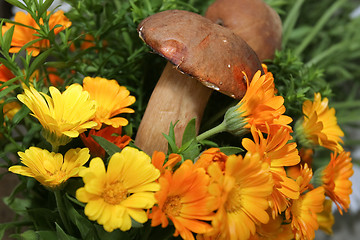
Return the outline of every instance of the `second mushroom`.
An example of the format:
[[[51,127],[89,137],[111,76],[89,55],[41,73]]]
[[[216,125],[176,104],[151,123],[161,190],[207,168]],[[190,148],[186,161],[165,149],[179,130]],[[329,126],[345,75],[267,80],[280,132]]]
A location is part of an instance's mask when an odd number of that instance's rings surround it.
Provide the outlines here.
[[[262,70],[261,63],[256,54],[244,41],[230,30],[216,24],[198,14],[180,10],[167,10],[153,15],[143,20],[138,27],[139,36],[152,50],[165,58],[169,61],[164,70],[151,96],[136,135],[135,144],[148,154],[152,154],[154,150],[166,152],[167,148],[167,142],[162,133],[168,134],[170,123],[177,123],[174,130],[177,144],[181,142],[183,132],[187,124],[192,118],[196,118],[196,127],[198,131],[203,113],[212,90],[216,90],[237,99],[241,99],[246,91],[246,81],[244,72],[250,80],[257,70]]]

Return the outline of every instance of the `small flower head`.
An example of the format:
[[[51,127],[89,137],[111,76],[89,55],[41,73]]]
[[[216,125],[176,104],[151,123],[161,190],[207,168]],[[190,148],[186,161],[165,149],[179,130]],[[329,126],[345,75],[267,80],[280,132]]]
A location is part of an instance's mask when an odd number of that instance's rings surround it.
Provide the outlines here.
[[[85,214],[90,220],[95,221],[102,225],[106,231],[111,232],[118,228],[123,231],[127,231],[132,227],[131,218],[137,222],[142,223],[147,222],[147,215],[144,209],[150,209],[155,203],[154,192],[159,190],[160,186],[156,181],[161,173],[150,163],[150,157],[143,152],[131,147],[125,147],[120,153],[116,153],[110,158],[107,170],[105,168],[104,162],[99,158],[92,159],[88,168],[80,172],[80,175],[83,179],[85,185],[76,191],[76,198],[80,201],[86,203],[85,210]]]
[[[191,160],[185,160],[173,174],[171,171],[166,170],[159,180],[161,186],[160,190],[155,195],[157,202],[157,206],[153,207],[151,214],[149,216],[152,220],[151,226],[156,226],[161,224],[164,228],[168,226],[170,218],[176,229],[174,236],[176,236],[180,234],[183,239],[194,239],[193,233],[205,233],[211,230],[211,225],[203,221],[210,221],[213,216],[213,212],[214,208],[211,203],[213,199],[208,192],[209,178],[204,169],[195,167]]]
[[[301,168],[300,173],[296,180],[299,186],[301,194],[299,198],[291,200],[291,205],[286,209],[285,214],[286,219],[291,222],[291,227],[294,234],[295,239],[314,239],[315,235],[315,230],[319,229],[319,224],[317,219],[317,215],[323,211],[323,205],[325,198],[325,191],[323,187],[319,187],[314,189],[310,183],[312,176],[312,171],[306,164]]]
[[[158,151],[154,151],[152,157],[152,163],[156,168],[160,170],[161,174],[161,175],[165,173],[166,170],[168,170],[172,172],[177,163],[179,163],[182,159],[182,158],[179,154],[173,153],[171,153],[168,157],[168,159],[166,159],[166,155],[162,152]]]
[[[86,129],[94,127],[98,124],[89,120],[95,115],[96,107],[96,103],[89,98],[89,94],[82,89],[81,85],[77,84],[71,84],[62,94],[56,87],[50,87],[49,89],[51,97],[38,91],[32,87],[29,89],[25,88],[24,93],[18,95],[18,99],[28,107],[31,111],[33,116],[36,117],[44,128],[43,135],[53,146],[63,145],[67,143],[73,138],[78,137],[80,132],[81,133],[87,130]]]
[[[89,148],[92,156],[97,157],[104,158],[106,153],[104,149],[94,140],[92,136],[98,136],[102,137],[112,143],[113,143],[121,149],[122,149],[128,145],[131,140],[130,136],[125,135],[121,136],[122,131],[122,127],[116,128],[115,128],[111,126],[107,126],[107,127],[101,129],[97,131],[93,129],[90,130],[86,136],[86,133],[81,133],[80,135],[81,139],[85,145],[85,146]]]
[[[303,104],[303,109],[304,119],[296,123],[296,130],[299,137],[299,141],[306,147],[311,147],[319,145],[334,151],[339,151],[340,153],[343,149],[340,143],[344,142],[339,138],[345,135],[338,125],[334,108],[329,109],[328,104],[328,98],[321,99],[321,93],[314,93],[314,101],[307,100]]]
[[[57,188],[65,182],[72,177],[78,177],[79,171],[84,168],[83,165],[88,161],[90,157],[89,150],[86,148],[81,149],[79,148],[75,149],[71,149],[66,152],[64,156],[59,153],[50,152],[46,150],[35,147],[31,147],[24,152],[19,152],[20,160],[25,166],[16,165],[9,168],[9,171],[18,174],[34,178],[38,181],[43,185],[50,188]]]
[[[329,163],[323,171],[321,175],[322,185],[325,189],[326,196],[327,194],[337,206],[341,215],[342,213],[342,208],[346,212],[349,207],[350,203],[350,195],[352,192],[352,183],[349,178],[353,175],[354,171],[353,170],[351,161],[350,152],[343,151],[340,154],[334,153],[331,154],[331,159]]]
[[[210,148],[201,153],[201,154],[195,163],[195,166],[204,168],[207,172],[208,167],[213,163],[217,162],[222,171],[226,170],[225,169],[226,159],[227,161],[228,156],[221,152],[219,148]]]
[[[245,157],[232,155],[228,157],[224,173],[216,162],[208,167],[208,172],[211,177],[211,183],[209,189],[210,193],[217,199],[217,203],[218,209],[212,223],[215,230],[208,235],[214,236],[214,239],[248,239],[256,230],[256,225],[269,222],[269,215],[266,210],[269,206],[267,199],[273,191],[273,182],[270,174],[268,170],[269,167],[267,163],[260,161],[259,154],[246,153]]]
[[[250,84],[248,83],[248,88],[244,96],[238,104],[234,107],[229,109],[228,113],[225,116],[225,121],[230,132],[244,134],[240,130],[244,128],[249,130],[252,126],[264,132],[267,130],[265,124],[281,126],[291,129],[288,125],[292,120],[290,117],[283,115],[285,111],[283,96],[275,96],[275,91],[273,75],[269,72],[263,75],[262,76],[260,70],[254,75]]]
[[[297,146],[295,142],[288,142],[291,138],[290,131],[286,128],[274,129],[268,128],[267,132],[269,132],[266,139],[260,131],[261,130],[255,130],[253,126],[252,130],[253,140],[246,138],[243,139],[242,143],[245,149],[253,154],[258,153],[262,161],[267,162],[270,166],[269,170],[272,176],[274,183],[274,189],[269,199],[270,206],[272,209],[272,216],[274,217],[284,211],[289,204],[289,199],[297,199],[299,196],[299,187],[294,180],[287,177],[284,167],[293,166],[299,163],[300,159],[297,149]]]
[[[84,90],[89,92],[91,99],[96,101],[98,106],[96,112],[95,116],[94,121],[98,123],[97,129],[100,129],[103,123],[107,125],[111,125],[116,128],[121,126],[125,126],[128,124],[128,120],[122,117],[115,117],[122,113],[132,113],[135,111],[127,107],[131,105],[135,102],[135,97],[130,96],[130,92],[125,88],[127,87],[120,86],[116,80],[107,80],[107,79],[98,77],[94,78],[89,77],[85,77],[83,81]]]
[[[14,21],[27,26],[16,25],[12,23],[5,23],[2,30],[3,34],[9,29],[13,26],[15,26],[11,44],[10,53],[15,53],[19,52],[22,47],[26,44],[32,41],[39,39],[39,36],[36,35],[40,27],[31,16],[29,13],[25,13],[20,11],[16,13]],[[55,35],[62,31],[66,28],[70,27],[72,23],[65,17],[64,12],[60,10],[52,14],[49,19],[49,29],[52,30],[53,28]],[[27,47],[27,51],[32,52],[32,56],[37,56],[41,50],[48,48],[50,44],[48,40],[44,39],[38,41]],[[40,19],[40,24],[43,24],[43,19]],[[47,12],[48,16],[51,12]]]

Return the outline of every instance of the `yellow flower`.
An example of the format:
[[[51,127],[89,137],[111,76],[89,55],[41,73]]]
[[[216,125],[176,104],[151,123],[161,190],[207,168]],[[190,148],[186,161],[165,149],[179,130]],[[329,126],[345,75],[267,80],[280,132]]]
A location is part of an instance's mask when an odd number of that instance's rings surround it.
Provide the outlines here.
[[[194,240],[193,233],[205,233],[212,229],[210,225],[204,221],[208,221],[212,220],[214,208],[211,203],[212,203],[213,198],[208,192],[208,188],[210,180],[204,169],[194,166],[191,160],[187,160],[173,173],[168,170],[160,177],[159,182],[161,186],[160,191],[156,192],[155,196],[157,200],[157,206],[154,206],[149,216],[152,219],[151,226],[156,226],[161,224],[164,228],[168,226],[168,218],[171,220],[175,227],[175,231],[174,236],[181,235],[182,239]]]
[[[265,122],[269,125],[273,125],[282,126],[291,129],[288,125],[292,120],[290,117],[283,115],[285,113],[284,100],[282,96],[275,96],[275,92],[274,81],[273,75],[269,72],[263,75],[262,76],[259,70],[253,77],[253,78],[249,85],[249,82],[247,78],[248,86],[247,90],[244,96],[240,101],[235,108],[236,109],[235,113],[239,114],[237,122],[242,121],[244,125],[244,128],[250,129],[252,126],[262,131],[262,132],[266,132],[266,127]]]
[[[268,164],[260,161],[260,156],[257,154],[246,153],[245,157],[232,155],[228,157],[224,173],[220,168],[218,164],[214,163],[208,167],[208,172],[211,178],[211,182],[209,188],[209,192],[218,199],[217,205],[218,209],[212,222],[214,231],[209,234],[210,239],[248,239],[250,235],[255,233],[257,224],[269,222],[269,216],[266,210],[269,207],[267,199],[273,190],[273,183],[268,168]]]
[[[346,212],[349,207],[350,203],[350,195],[352,192],[352,182],[348,179],[354,174],[351,161],[350,152],[343,151],[339,154],[335,153],[332,153],[330,162],[322,172],[322,185],[325,189],[326,195],[330,197],[335,204],[336,204],[341,215],[343,214],[342,209]]]
[[[274,183],[274,189],[269,199],[269,203],[272,210],[272,214],[273,218],[285,210],[289,204],[289,199],[297,199],[299,196],[299,187],[296,182],[287,176],[284,167],[294,166],[300,162],[300,157],[297,150],[297,146],[295,142],[288,142],[291,138],[290,131],[286,128],[270,128],[268,125],[268,134],[266,139],[260,131],[260,130],[251,129],[254,141],[245,137],[242,141],[242,144],[245,149],[253,154],[258,153],[262,161],[266,162],[270,165],[269,172],[271,173]]]
[[[94,121],[98,123],[97,129],[100,129],[103,123],[108,125],[112,125],[115,129],[121,126],[125,126],[129,123],[125,118],[121,117],[114,117],[117,115],[123,113],[132,113],[135,111],[127,107],[135,102],[135,97],[128,95],[131,93],[125,88],[127,87],[120,86],[116,80],[107,80],[107,79],[98,77],[94,78],[89,77],[85,77],[83,81],[84,90],[90,93],[90,98],[96,101],[98,106],[96,112],[95,116]]]
[[[329,235],[332,235],[333,231],[332,232],[332,227],[335,222],[334,215],[333,217],[332,210],[332,201],[328,199],[327,198],[324,202],[324,208],[322,212],[318,214],[317,215],[317,219],[319,224],[319,228]]]
[[[96,103],[89,98],[89,93],[85,92],[79,84],[71,84],[62,94],[56,87],[50,87],[49,89],[51,97],[43,93],[40,93],[32,87],[24,89],[24,94],[19,94],[18,99],[28,107],[32,111],[32,115],[38,119],[44,129],[43,134],[46,139],[54,146],[64,145],[70,141],[71,139],[79,136],[79,134],[97,125],[95,122],[89,121],[95,115],[96,107]]]
[[[344,142],[339,138],[345,135],[340,128],[337,123],[337,119],[335,115],[335,109],[333,108],[329,109],[328,105],[328,101],[327,97],[321,100],[321,93],[314,93],[314,102],[308,100],[303,103],[303,112],[304,116],[303,120],[298,122],[296,125],[297,134],[300,136],[300,140],[303,145],[307,147],[311,147],[313,145],[319,145],[334,151],[339,151],[340,153],[343,149],[340,143]]]
[[[34,178],[38,181],[43,185],[51,188],[55,188],[66,182],[69,178],[73,177],[77,177],[79,172],[83,167],[84,164],[88,161],[90,157],[89,150],[86,148],[81,149],[79,148],[75,149],[71,149],[66,152],[64,156],[59,153],[50,152],[46,150],[35,147],[31,147],[24,152],[17,152],[20,157],[21,161],[25,166],[16,165],[9,168],[9,171],[18,174]]]
[[[296,240],[303,239],[307,240],[314,239],[315,235],[315,230],[319,229],[319,224],[317,219],[317,215],[323,211],[323,205],[325,198],[325,191],[323,187],[319,187],[314,189],[310,183],[312,176],[312,170],[308,168],[306,163],[300,170],[300,176],[298,176],[296,181],[299,186],[301,194],[299,198],[295,200],[291,200],[291,206],[287,208],[285,212],[285,216],[287,220],[291,221],[291,226]]]
[[[10,53],[15,53],[19,52],[22,47],[26,44],[30,42],[41,38],[35,34],[38,34],[39,26],[31,16],[29,13],[25,13],[20,11],[16,13],[14,21],[27,26],[16,25],[12,23],[5,23],[2,30],[3,34],[9,29],[13,26],[15,26],[11,44]],[[72,23],[64,16],[64,12],[60,10],[52,14],[49,19],[49,28],[50,30],[54,29],[54,33],[55,35],[62,31],[66,28],[70,27]],[[50,44],[48,40],[44,39],[39,41],[38,41],[27,47],[27,51],[32,52],[32,56],[37,56],[41,50],[48,48]],[[40,24],[43,24],[43,19],[40,19]],[[51,14],[47,11],[47,15]]]
[[[85,212],[89,219],[97,222],[104,227],[106,231],[110,232],[118,228],[125,232],[131,228],[131,218],[140,223],[147,222],[147,215],[144,209],[149,209],[156,203],[154,192],[160,189],[159,183],[154,182],[160,177],[160,172],[151,163],[150,157],[143,152],[131,147],[125,147],[120,153],[116,153],[111,157],[106,171],[103,161],[99,158],[92,159],[89,167],[80,173],[85,184],[84,187],[78,189],[76,193],[76,198],[80,201],[86,203]]]

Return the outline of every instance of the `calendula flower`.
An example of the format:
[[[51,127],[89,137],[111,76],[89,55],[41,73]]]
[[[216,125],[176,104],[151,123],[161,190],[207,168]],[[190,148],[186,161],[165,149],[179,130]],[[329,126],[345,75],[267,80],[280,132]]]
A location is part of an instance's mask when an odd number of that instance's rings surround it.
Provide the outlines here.
[[[166,159],[166,155],[162,152],[158,151],[154,151],[153,155],[152,156],[152,163],[156,168],[160,170],[160,171],[162,175],[165,171],[166,170],[172,171],[176,164],[180,162],[182,159],[182,158],[179,154],[171,153],[168,157],[167,162]]]
[[[80,201],[86,203],[85,210],[85,214],[90,220],[95,221],[102,225],[106,231],[111,232],[118,228],[123,231],[127,231],[132,227],[131,218],[140,223],[146,222],[148,218],[144,209],[150,209],[155,203],[154,192],[160,189],[159,184],[155,182],[161,173],[151,163],[150,157],[143,152],[131,147],[126,147],[119,153],[115,153],[110,159],[106,170],[103,160],[99,158],[92,159],[88,168],[80,172],[80,175],[83,179],[85,185],[76,191],[76,198]]]
[[[330,197],[337,206],[340,213],[342,216],[342,209],[346,212],[349,207],[350,203],[350,195],[352,192],[352,183],[349,178],[353,175],[354,171],[353,170],[351,161],[350,152],[343,151],[340,154],[334,153],[331,154],[331,159],[328,165],[322,170],[321,177],[322,185],[325,189],[326,195]]]
[[[314,239],[315,235],[315,230],[319,229],[319,224],[317,220],[317,215],[323,211],[323,205],[325,198],[325,191],[323,187],[318,187],[314,189],[310,183],[312,176],[312,171],[306,164],[301,168],[300,175],[296,181],[299,186],[301,194],[299,198],[295,200],[291,200],[291,206],[286,209],[285,214],[286,219],[291,222],[291,226],[296,240],[303,239],[307,240]]]
[[[12,120],[15,114],[21,109],[21,105],[18,102],[14,101],[15,102],[10,102],[3,105],[3,112],[4,116],[11,120]],[[0,99],[0,104],[1,104],[5,101],[1,100]]]
[[[255,234],[250,236],[249,240],[289,240],[293,239],[294,235],[291,228],[290,224],[286,224],[283,220],[283,216],[279,215],[274,218],[270,218],[269,222],[265,224],[263,224],[257,225],[256,232]]]
[[[225,114],[223,122],[214,128],[203,133],[196,138],[199,140],[203,140],[210,136],[220,132],[226,131],[236,135],[241,136],[249,132],[252,126],[263,132],[267,132],[266,124],[275,126],[288,128],[290,130],[292,129],[288,124],[292,122],[292,118],[284,115],[285,111],[284,100],[282,96],[275,96],[274,78],[271,72],[261,75],[261,71],[259,69],[254,75],[251,82],[246,77],[247,85],[247,90],[244,96],[236,106],[229,108]]]
[[[259,154],[246,153],[245,157],[232,155],[227,158],[225,169],[224,173],[216,162],[208,167],[208,172],[211,177],[211,183],[209,188],[209,192],[216,197],[217,201],[216,205],[218,208],[212,224],[215,230],[208,234],[205,234],[205,238],[214,239],[247,239],[256,232],[256,225],[269,222],[269,215],[266,210],[269,206],[267,199],[273,191],[273,183],[271,175],[268,169],[269,167],[267,163],[260,160]]]
[[[300,162],[300,158],[297,150],[297,146],[295,142],[288,142],[291,138],[290,131],[286,128],[281,127],[280,129],[276,128],[271,129],[268,125],[267,138],[264,137],[260,130],[256,130],[253,126],[251,130],[254,141],[245,137],[242,141],[242,144],[245,149],[253,154],[258,153],[260,156],[261,161],[267,162],[270,166],[269,170],[272,176],[274,183],[274,189],[269,199],[270,206],[272,209],[272,216],[274,217],[284,211],[289,204],[289,199],[297,199],[299,196],[299,187],[294,180],[287,177],[284,167],[293,166]]]
[[[5,82],[15,77],[15,75],[4,65],[0,65],[0,82],[4,83]]]
[[[222,170],[223,172],[225,169],[225,164],[228,157],[227,155],[221,152],[219,148],[210,148],[201,153],[201,154],[195,163],[195,166],[204,168],[206,170],[212,163],[217,162]]]
[[[332,230],[332,226],[334,225],[335,221],[334,217],[332,213],[332,201],[328,199],[327,198],[324,202],[324,206],[323,211],[318,214],[317,215],[317,220],[319,224],[319,228],[323,231],[329,235],[332,235],[333,231]]]
[[[176,228],[174,236],[178,236],[180,234],[183,239],[189,240],[194,239],[193,233],[205,233],[211,230],[211,225],[205,222],[211,220],[213,216],[213,212],[214,208],[212,204],[213,198],[208,192],[208,188],[210,180],[204,169],[195,167],[191,160],[187,160],[180,165],[180,167],[173,173],[167,169],[159,180],[161,186],[160,191],[156,192],[155,195],[157,202],[157,206],[154,206],[148,217],[152,219],[151,226],[156,226],[161,224],[162,227],[167,227],[170,219]]]
[[[68,143],[71,139],[79,136],[79,134],[90,128],[94,127],[98,124],[90,120],[95,116],[96,106],[95,101],[90,100],[89,93],[84,91],[80,84],[71,84],[62,94],[56,87],[50,87],[49,89],[51,97],[43,93],[40,93],[32,87],[24,89],[24,93],[18,95],[18,99],[28,107],[32,111],[32,115],[38,119],[44,129],[43,134],[46,140],[50,142],[55,147]]]
[[[22,47],[26,44],[37,39],[40,40],[27,47],[27,51],[31,52],[33,56],[37,56],[41,50],[49,48],[50,44],[49,40],[43,39],[42,41],[37,34],[40,27],[32,17],[29,13],[25,13],[20,11],[16,13],[14,21],[23,25],[19,25],[11,23],[5,23],[2,29],[3,34],[9,29],[13,26],[15,26],[11,44],[12,47],[9,50],[10,53],[15,53],[19,52]],[[49,19],[49,29],[54,31],[55,35],[62,31],[66,28],[70,27],[72,23],[65,17],[64,12],[60,10],[52,14]],[[40,19],[40,24],[43,25],[43,19]],[[47,15],[51,14],[47,11]]]
[[[235,112],[232,114],[229,113],[225,118],[229,117],[228,122],[233,114],[238,114],[238,122],[243,122],[244,126],[243,127],[250,130],[251,125],[265,133],[266,129],[265,122],[269,125],[275,124],[289,128],[288,124],[293,121],[290,117],[283,115],[285,113],[284,100],[282,96],[275,96],[274,79],[270,71],[262,76],[259,70],[253,77],[251,84],[247,79],[248,87],[246,93],[239,103],[231,111]]]
[[[50,152],[46,150],[35,147],[31,147],[23,152],[18,152],[21,161],[25,166],[16,165],[9,168],[11,172],[29,177],[33,177],[43,185],[53,189],[58,187],[72,177],[78,177],[79,171],[84,168],[83,166],[90,158],[89,150],[86,148],[81,149],[79,148],[68,150],[64,156],[59,153]]]
[[[85,145],[85,146],[89,148],[92,156],[97,157],[104,158],[106,153],[104,149],[91,137],[94,136],[98,136],[102,137],[122,149],[128,145],[131,140],[130,136],[125,135],[121,136],[122,132],[122,128],[121,127],[117,128],[115,128],[111,126],[108,126],[104,128],[97,131],[93,129],[90,130],[86,136],[86,133],[81,133],[80,136],[81,139]]]
[[[107,80],[107,79],[98,77],[94,78],[89,77],[85,77],[83,81],[84,90],[90,93],[90,98],[96,101],[98,106],[94,120],[94,121],[98,123],[97,129],[100,129],[103,123],[117,128],[121,126],[125,126],[128,124],[128,120],[122,117],[115,117],[122,113],[132,113],[135,111],[127,107],[135,102],[135,97],[130,96],[130,92],[125,88],[127,87],[120,86],[116,80]]]
[[[343,132],[340,128],[337,123],[337,119],[335,115],[335,109],[333,108],[329,109],[328,104],[328,98],[321,99],[321,93],[314,93],[314,101],[307,100],[303,104],[303,110],[304,118],[296,123],[296,133],[299,137],[299,141],[306,147],[310,148],[314,146],[319,145],[334,151],[339,151],[340,153],[343,149],[341,145],[339,144],[343,142],[340,137],[344,136]]]

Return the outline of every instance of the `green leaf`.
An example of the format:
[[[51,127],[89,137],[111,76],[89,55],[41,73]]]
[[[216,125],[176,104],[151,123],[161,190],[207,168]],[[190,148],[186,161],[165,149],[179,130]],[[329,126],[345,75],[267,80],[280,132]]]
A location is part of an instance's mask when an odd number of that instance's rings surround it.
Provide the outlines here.
[[[104,230],[102,226],[98,225],[94,226],[96,227],[97,232],[100,239],[113,240],[120,240],[118,239],[125,240],[129,240],[131,239],[128,232],[123,232],[118,229],[113,231],[111,233]]]
[[[19,85],[14,85],[9,87],[8,87],[4,89],[1,91],[0,92],[0,98],[3,98],[8,94],[14,90],[20,87]]]
[[[12,121],[14,124],[15,125],[19,124],[30,112],[30,109],[25,105],[23,105],[19,111],[15,114],[12,120]]]
[[[20,8],[24,10],[28,10],[27,6],[20,2],[21,1],[13,0],[4,0],[9,3],[10,3],[10,4]]]
[[[221,152],[223,152],[225,155],[230,156],[228,155],[238,154],[242,152],[243,152],[245,151],[241,148],[237,147],[233,147],[229,146],[230,147],[221,147],[219,148]]]
[[[92,138],[107,152],[109,156],[111,156],[116,153],[121,152],[121,148],[120,148],[116,145],[115,144],[110,142],[104,138],[99,136],[91,135]]]
[[[175,135],[174,128],[177,123],[176,121],[175,126],[171,121],[169,129],[169,135],[167,135],[163,133],[162,134],[166,139],[168,142],[168,152],[169,152],[173,153],[178,152],[178,148],[176,144],[175,137]]]
[[[51,48],[38,55],[35,59],[31,64],[27,73],[26,73],[29,78],[37,68],[38,69],[43,63],[44,63],[46,59],[54,49],[52,48]]]
[[[54,1],[55,0],[46,0],[46,1],[42,3],[41,8],[39,12],[39,16],[40,16],[45,12],[46,12],[51,5]]]
[[[12,38],[14,30],[14,27],[16,26],[12,26],[11,28],[4,33],[1,44],[1,47],[4,52],[9,52],[9,50],[11,46]]]
[[[182,141],[182,145],[183,145],[191,140],[196,138],[197,133],[196,132],[196,118],[192,118],[188,123],[184,131]]]
[[[56,228],[56,235],[58,240],[77,240],[77,238],[75,238],[65,233],[63,229],[56,223],[55,222]]]

